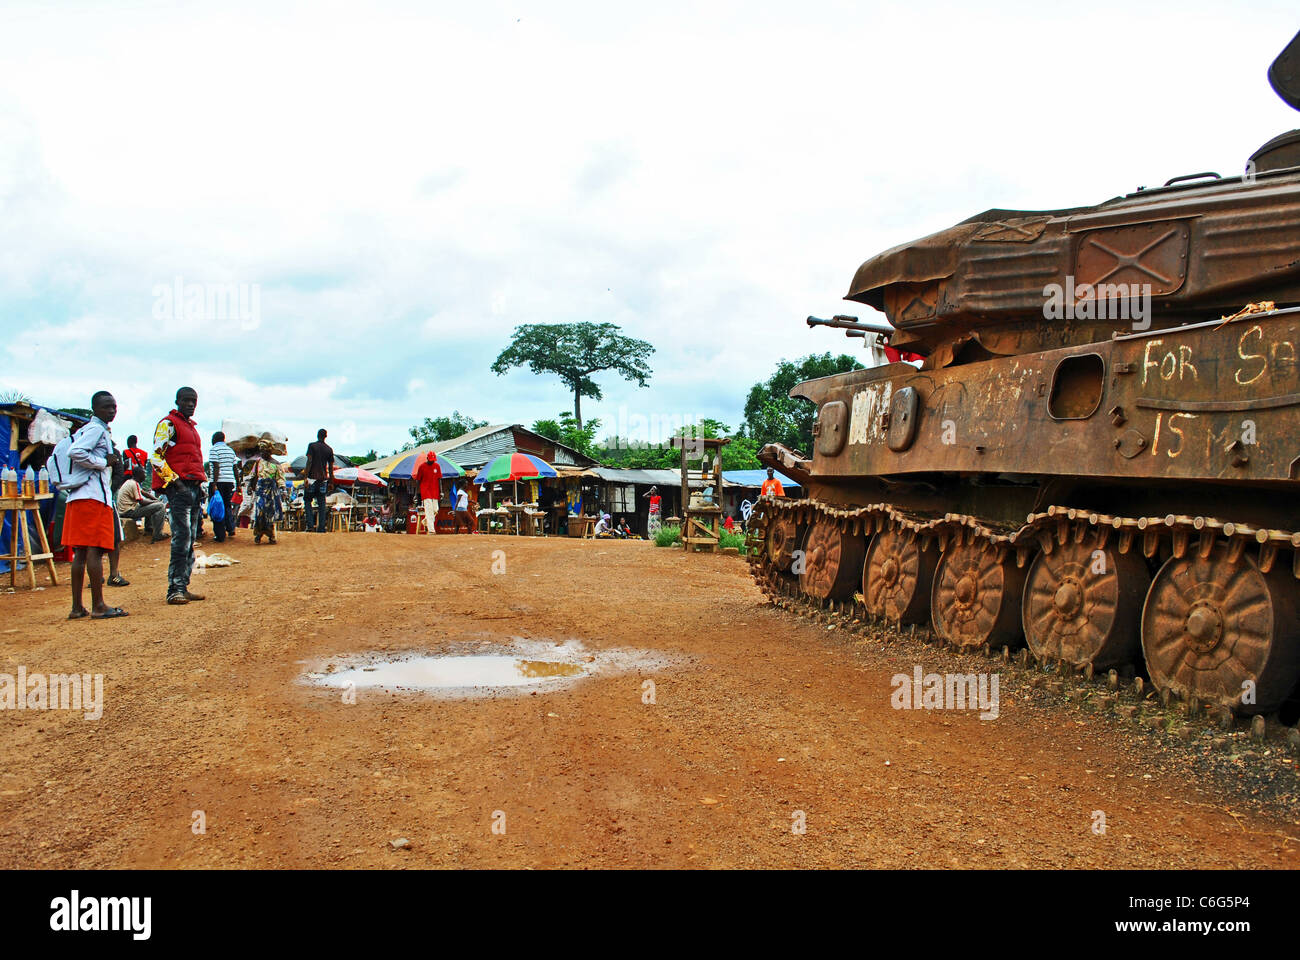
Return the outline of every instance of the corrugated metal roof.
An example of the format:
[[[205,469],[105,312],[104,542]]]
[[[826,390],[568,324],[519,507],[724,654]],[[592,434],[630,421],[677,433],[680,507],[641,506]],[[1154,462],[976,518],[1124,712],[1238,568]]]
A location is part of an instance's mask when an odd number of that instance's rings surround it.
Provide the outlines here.
[[[680,485],[680,472],[667,469],[620,469],[604,467],[594,467],[591,472],[606,482],[639,484],[644,485],[664,485],[669,486]]]
[[[723,471],[723,479],[725,484],[733,484],[737,486],[759,488],[766,478],[766,469],[753,469],[749,470],[737,470]],[[797,482],[787,477],[778,471],[775,476],[781,483],[783,487],[792,487],[796,488],[800,486]]]
[[[515,450],[513,430],[521,430],[556,448],[558,464],[576,464],[582,461],[597,462],[561,443],[547,439],[518,424],[497,424],[482,427],[450,440],[424,444],[362,465],[365,469],[376,472],[413,453],[422,454],[431,451],[445,456],[466,469],[479,468],[497,456]]]

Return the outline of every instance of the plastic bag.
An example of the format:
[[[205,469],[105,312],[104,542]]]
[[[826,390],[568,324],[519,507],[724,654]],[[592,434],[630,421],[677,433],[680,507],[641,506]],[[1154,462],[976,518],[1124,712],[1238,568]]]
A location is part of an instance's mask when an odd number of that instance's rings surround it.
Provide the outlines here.
[[[27,435],[29,442],[36,443],[57,444],[72,433],[72,425],[70,421],[59,417],[44,409],[39,409],[29,425]]]
[[[215,522],[220,522],[224,520],[226,514],[224,502],[219,491],[214,491],[208,503],[208,515],[211,520]]]

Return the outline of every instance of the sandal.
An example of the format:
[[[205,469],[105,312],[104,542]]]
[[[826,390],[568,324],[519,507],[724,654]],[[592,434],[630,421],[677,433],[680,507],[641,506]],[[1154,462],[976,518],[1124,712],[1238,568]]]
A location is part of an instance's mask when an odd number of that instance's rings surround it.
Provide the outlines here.
[[[107,586],[120,587],[129,586],[129,582],[119,574],[111,577],[106,581]]]
[[[80,608],[69,613],[67,620],[77,620],[89,616],[89,611],[84,608]]]
[[[90,614],[91,619],[105,619],[129,616],[126,611],[119,607],[109,608],[104,614]]]

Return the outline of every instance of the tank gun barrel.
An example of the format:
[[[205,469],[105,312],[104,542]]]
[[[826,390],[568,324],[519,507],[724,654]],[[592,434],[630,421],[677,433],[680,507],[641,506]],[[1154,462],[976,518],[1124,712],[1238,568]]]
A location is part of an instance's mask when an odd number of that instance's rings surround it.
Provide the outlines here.
[[[862,334],[873,333],[889,336],[895,332],[893,327],[887,323],[860,322],[856,317],[838,315],[829,320],[808,316],[806,322],[809,327],[824,326],[843,329],[850,331],[857,331]]]

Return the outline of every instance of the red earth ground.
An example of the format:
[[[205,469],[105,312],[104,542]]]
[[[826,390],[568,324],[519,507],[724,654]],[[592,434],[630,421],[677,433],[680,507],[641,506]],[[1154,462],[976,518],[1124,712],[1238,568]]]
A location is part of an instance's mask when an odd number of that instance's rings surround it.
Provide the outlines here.
[[[765,605],[742,560],[628,542],[549,539],[282,534],[278,546],[255,546],[245,532],[219,548],[242,562],[193,578],[206,601],[178,607],[163,604],[167,545],[127,544],[121,566],[132,585],[110,593],[132,616],[117,620],[68,622],[67,566],[59,567],[65,586],[0,595],[0,671],[103,673],[103,718],[91,721],[69,711],[0,711],[0,866],[9,867],[958,867],[1295,867],[1299,828],[1282,804],[1260,811],[1234,803],[1223,785],[1150,770],[1156,747],[1143,747],[1112,722],[1071,709],[1031,710],[1015,677],[1005,678],[1000,718],[983,722],[972,712],[893,709],[891,675],[911,672],[917,656],[811,624]],[[592,676],[559,690],[472,700],[360,691],[351,705],[338,692],[297,683],[310,663],[362,652],[437,652],[481,641],[508,646],[513,638],[580,641],[592,654],[618,647],[656,652],[676,661],[662,670]],[[654,680],[654,703],[643,702],[644,679]],[[1095,810],[1105,813],[1106,833],[1094,832]]]

